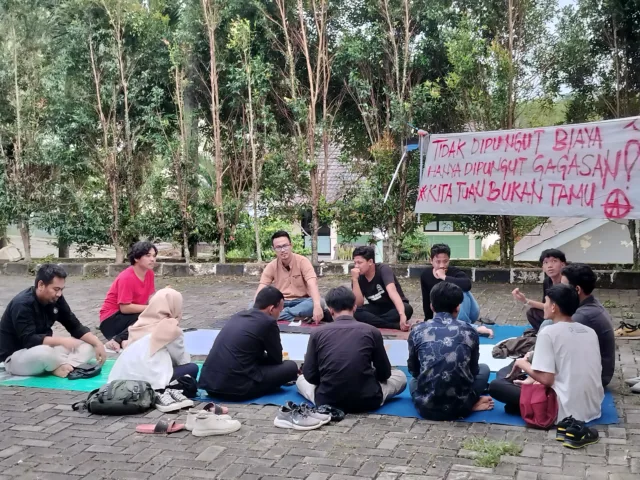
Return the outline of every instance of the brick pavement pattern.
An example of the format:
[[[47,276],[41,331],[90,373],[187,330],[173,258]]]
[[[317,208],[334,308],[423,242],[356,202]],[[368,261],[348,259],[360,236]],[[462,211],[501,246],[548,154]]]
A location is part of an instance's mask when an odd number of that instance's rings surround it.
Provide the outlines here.
[[[243,428],[232,435],[199,439],[184,431],[167,436],[141,435],[134,432],[135,424],[153,422],[163,414],[154,410],[143,416],[105,417],[73,412],[69,405],[86,397],[85,393],[0,386],[0,480],[16,478],[26,479],[195,479],[210,478],[227,479],[390,480],[509,480],[548,480],[573,479],[640,480],[640,395],[633,395],[620,379],[640,374],[640,341],[619,340],[616,376],[611,384],[621,419],[619,425],[598,427],[601,443],[576,451],[562,448],[554,439],[554,433],[509,426],[429,421],[377,415],[348,415],[344,421],[309,432],[284,431],[273,426],[276,406],[232,405],[233,416],[242,422]],[[257,287],[257,278],[238,277],[232,278],[157,278],[158,288],[169,284],[183,292],[185,300],[184,327],[207,328],[214,320],[226,318],[247,305]],[[65,293],[67,300],[82,322],[97,332],[98,311],[111,280],[70,278]],[[525,324],[524,309],[510,298],[511,285],[474,284],[474,292],[482,308],[482,314],[496,319],[499,324]],[[520,456],[503,456],[496,468],[481,468],[473,465],[473,454],[462,448],[463,441],[472,437],[513,441],[524,446]],[[608,305],[617,322],[621,319],[640,318],[638,291],[600,290],[595,295]],[[0,312],[15,294],[32,283],[34,278],[0,276]],[[420,290],[417,280],[401,279],[405,291],[417,312],[421,312]],[[320,281],[322,291],[349,281],[347,277],[324,277]],[[524,286],[523,291],[534,298],[540,295],[541,286]],[[185,421],[184,413],[177,419]]]

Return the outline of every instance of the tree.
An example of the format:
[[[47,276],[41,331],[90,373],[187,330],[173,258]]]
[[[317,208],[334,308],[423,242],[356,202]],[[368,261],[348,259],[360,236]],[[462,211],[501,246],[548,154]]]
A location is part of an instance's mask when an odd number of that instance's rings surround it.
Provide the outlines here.
[[[4,221],[15,221],[18,225],[24,247],[25,260],[31,261],[30,230],[31,219],[46,203],[55,167],[42,152],[48,137],[46,126],[47,105],[46,100],[47,80],[53,53],[50,48],[52,21],[51,11],[45,3],[30,1],[21,2],[5,0],[0,5],[0,96],[5,107],[0,107],[0,158],[5,198]]]
[[[556,69],[551,88],[552,93],[558,94],[563,84],[571,89],[566,112],[566,120],[571,123],[624,117],[637,114],[640,109],[640,6],[636,0],[578,0],[577,6],[564,7],[558,24],[559,40],[556,46]],[[640,269],[640,224],[635,220],[629,220],[628,229],[633,248],[633,269]]]

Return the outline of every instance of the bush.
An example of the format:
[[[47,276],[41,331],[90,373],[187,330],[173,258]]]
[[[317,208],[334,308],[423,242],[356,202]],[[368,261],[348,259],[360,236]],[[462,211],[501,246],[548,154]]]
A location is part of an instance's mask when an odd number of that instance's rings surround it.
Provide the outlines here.
[[[406,236],[403,240],[399,257],[399,261],[404,262],[429,262],[430,249],[431,247],[426,235],[418,232],[414,232]]]

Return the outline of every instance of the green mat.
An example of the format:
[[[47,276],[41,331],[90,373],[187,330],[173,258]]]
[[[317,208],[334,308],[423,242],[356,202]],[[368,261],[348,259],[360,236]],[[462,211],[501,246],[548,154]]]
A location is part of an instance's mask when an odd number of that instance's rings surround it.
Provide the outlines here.
[[[100,375],[87,379],[70,380],[66,378],[60,378],[52,375],[48,375],[25,377],[18,377],[0,382],[0,386],[14,386],[49,389],[77,391],[89,392],[102,386],[107,383],[108,377],[115,361],[108,358],[102,368]]]

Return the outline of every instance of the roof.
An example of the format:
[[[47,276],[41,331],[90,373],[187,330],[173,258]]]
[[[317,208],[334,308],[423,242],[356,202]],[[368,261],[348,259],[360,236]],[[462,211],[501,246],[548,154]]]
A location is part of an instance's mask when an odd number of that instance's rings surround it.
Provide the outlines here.
[[[518,255],[539,245],[544,242],[573,227],[588,220],[587,218],[569,217],[556,217],[550,219],[544,224],[537,227],[526,235],[519,241],[516,244],[514,248],[514,254]]]
[[[327,201],[332,202],[341,199],[345,189],[360,177],[351,169],[351,164],[340,160],[341,150],[340,146],[332,143],[329,147],[329,153],[327,175],[327,191],[326,193]],[[324,159],[324,153],[321,149],[317,157],[320,171],[323,171]]]

